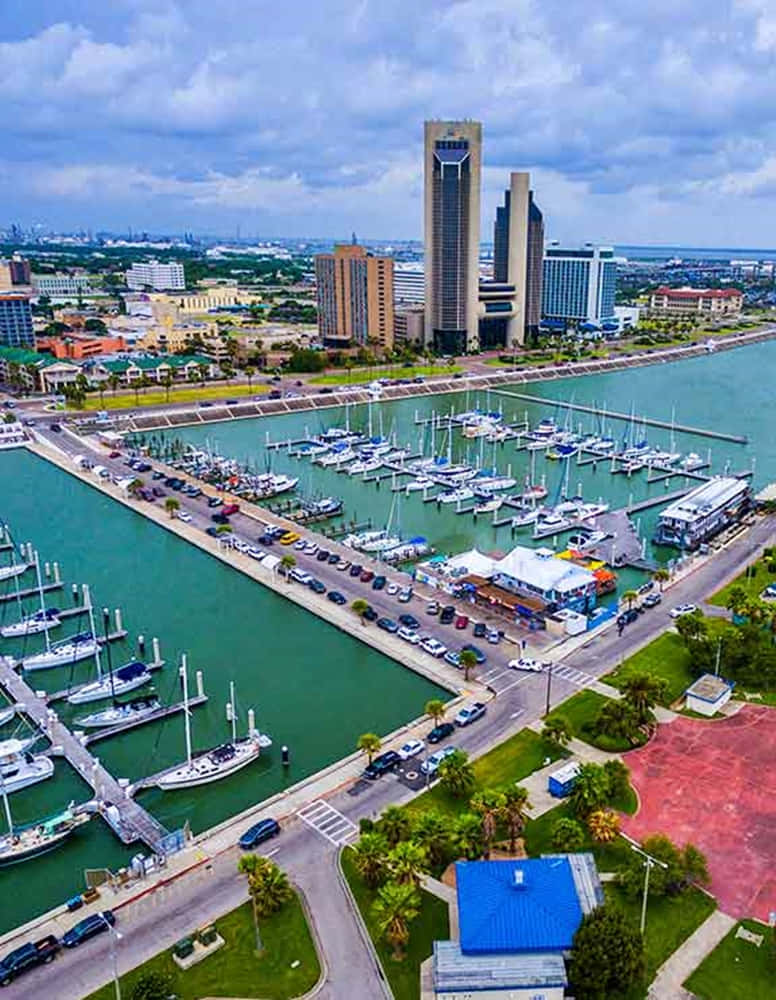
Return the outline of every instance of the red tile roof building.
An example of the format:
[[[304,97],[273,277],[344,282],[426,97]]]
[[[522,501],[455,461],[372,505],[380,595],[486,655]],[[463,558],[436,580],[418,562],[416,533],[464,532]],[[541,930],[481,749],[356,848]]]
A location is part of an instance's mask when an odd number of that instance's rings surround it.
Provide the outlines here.
[[[731,288],[721,289],[673,288],[661,286],[652,293],[650,300],[650,311],[655,315],[671,316],[682,315],[725,316],[738,316],[743,308],[743,294],[737,289]]]

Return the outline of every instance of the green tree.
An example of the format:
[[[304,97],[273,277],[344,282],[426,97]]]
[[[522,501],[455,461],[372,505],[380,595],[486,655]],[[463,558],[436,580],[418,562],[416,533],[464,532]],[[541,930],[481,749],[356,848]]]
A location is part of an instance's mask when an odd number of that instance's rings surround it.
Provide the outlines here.
[[[624,591],[621,599],[626,602],[627,602],[629,611],[631,609],[633,604],[638,598],[638,592],[633,589],[629,589]]]
[[[386,839],[390,848],[394,847],[401,841],[409,837],[412,829],[412,821],[408,812],[400,806],[392,805],[386,808],[380,818],[378,825],[380,831]]]
[[[732,587],[726,599],[725,606],[731,613],[737,616],[741,614],[747,607],[749,602],[750,596],[747,590],[739,584]]]
[[[527,811],[530,807],[527,790],[523,786],[517,785],[511,785],[502,791],[502,802],[500,810],[500,818],[506,826],[510,841],[510,853],[515,854],[517,837],[522,834],[525,824]]]
[[[412,828],[412,840],[424,848],[432,865],[436,866],[442,863],[447,858],[450,847],[450,825],[448,820],[443,817],[437,812],[433,811],[423,811],[416,819]]]
[[[623,699],[619,700],[609,699],[601,707],[594,721],[593,726],[595,732],[617,739],[635,740],[635,734],[638,727],[638,718],[631,704]]]
[[[425,705],[424,711],[433,721],[435,726],[439,724],[444,718],[445,714],[445,707],[444,702],[440,699],[430,699]]]
[[[410,924],[418,917],[420,902],[419,894],[413,885],[388,882],[378,890],[378,895],[372,906],[372,911],[380,936],[385,938],[393,948],[393,958],[397,961],[404,959],[404,951],[410,935]]]
[[[172,375],[168,374],[162,379],[162,384],[165,389],[165,399],[167,403],[169,403],[170,395],[170,390],[173,384],[173,380]]]
[[[380,751],[381,743],[379,736],[373,733],[364,733],[358,738],[357,745],[357,750],[362,751],[367,755],[368,763],[371,764],[374,756]]]
[[[459,665],[464,672],[464,678],[467,683],[469,681],[471,672],[475,669],[477,662],[475,653],[469,649],[463,649],[460,654],[459,659]]]
[[[469,860],[475,860],[483,857],[484,845],[482,837],[482,825],[481,818],[474,813],[467,812],[458,816],[453,827],[452,837],[454,848],[459,855]]]
[[[572,732],[570,724],[564,716],[560,715],[551,715],[546,720],[542,729],[542,737],[549,742],[558,747],[566,747],[572,736]]]
[[[409,884],[419,888],[421,876],[429,871],[429,861],[427,853],[424,847],[412,841],[401,841],[388,853],[387,864],[392,880],[400,884]]]
[[[569,970],[569,978],[575,996],[580,1000],[607,1000],[624,995],[641,984],[644,972],[644,946],[641,934],[620,909],[609,903],[595,909],[584,917],[574,937]]]
[[[117,374],[114,373],[109,375],[108,382],[114,395],[122,382],[121,377]]]
[[[666,835],[658,834],[644,840],[642,844],[643,850],[666,866],[654,865],[650,871],[649,895],[657,897],[684,891],[694,882],[707,886],[710,880],[705,856],[691,843],[680,849]],[[625,891],[632,896],[637,896],[643,891],[644,877],[644,859],[634,852],[625,858],[624,864],[619,873],[619,880]]]
[[[351,604],[351,609],[359,618],[362,625],[366,624],[364,616],[369,608],[368,602],[362,598],[356,598]]]
[[[609,795],[609,783],[602,766],[594,763],[582,763],[576,776],[569,800],[575,816],[579,819],[586,819],[590,813],[606,805]]]
[[[696,641],[704,640],[708,638],[709,633],[707,624],[704,617],[700,612],[697,611],[690,614],[685,614],[678,618],[674,624],[677,631],[686,643]]]
[[[252,390],[252,382],[256,369],[252,366],[249,365],[242,369],[248,384],[249,394]]]
[[[662,593],[664,584],[670,579],[670,573],[665,567],[660,567],[653,572],[652,577],[653,580],[658,583],[660,592]]]
[[[468,755],[465,751],[456,749],[440,763],[438,771],[442,787],[456,798],[467,798],[475,784],[475,778],[472,766],[469,762]]]
[[[363,833],[359,840],[352,848],[355,867],[367,886],[373,889],[383,881],[386,871],[386,861],[388,853],[388,844],[384,836],[378,832]]]
[[[169,514],[170,518],[173,518],[175,513],[180,509],[180,501],[174,497],[167,497],[165,500],[165,509]]]
[[[278,910],[294,895],[287,877],[277,865],[269,859],[253,854],[248,854],[241,857],[238,863],[238,871],[246,876],[252,905],[256,937],[257,951],[262,951],[259,927],[259,917],[266,917]]]
[[[644,724],[650,720],[653,707],[666,698],[667,690],[667,683],[665,679],[643,672],[638,672],[627,677],[623,686],[623,700],[633,708],[638,724]]]
[[[610,759],[604,763],[603,768],[608,784],[609,801],[620,800],[626,796],[630,788],[630,773],[628,768],[622,761],[615,759]]]
[[[141,975],[135,983],[129,995],[130,1000],[167,1000],[174,993],[172,976],[155,971],[151,971]]]
[[[498,822],[503,810],[504,800],[502,793],[493,789],[484,789],[473,796],[470,802],[470,806],[473,812],[480,816],[485,859],[489,859],[492,843],[496,834]]]
[[[587,828],[593,840],[597,843],[608,843],[614,840],[619,832],[620,822],[616,813],[609,809],[597,809],[587,816]]]
[[[562,817],[554,823],[552,830],[552,844],[556,851],[572,853],[579,851],[585,843],[585,831],[581,824],[576,820],[566,817]]]
[[[289,553],[283,555],[280,561],[280,566],[283,571],[287,581],[289,584],[291,581],[291,571],[296,565],[296,558]]]

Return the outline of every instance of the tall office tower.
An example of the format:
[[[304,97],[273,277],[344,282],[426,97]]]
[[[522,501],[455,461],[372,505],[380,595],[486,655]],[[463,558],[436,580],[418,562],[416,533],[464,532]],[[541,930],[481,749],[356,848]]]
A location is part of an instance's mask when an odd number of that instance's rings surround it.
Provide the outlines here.
[[[613,248],[586,244],[579,247],[564,247],[553,242],[545,250],[543,269],[543,301],[542,314],[548,319],[566,323],[588,322],[598,324],[613,317],[616,287],[616,267]]]
[[[392,349],[394,334],[394,258],[371,255],[364,247],[355,244],[336,245],[333,254],[317,254],[315,259],[319,331],[325,346],[367,345],[371,340],[376,340],[383,348]]]
[[[478,305],[480,218],[480,190],[482,126],[476,121],[426,121],[424,135],[425,341],[446,354],[478,349]]]
[[[27,285],[31,284],[31,266],[29,261],[23,258],[19,254],[14,254],[9,263],[10,267],[11,280],[13,285]]]
[[[537,333],[541,311],[541,299],[544,241],[543,218],[530,189],[530,175],[525,172],[512,172],[510,176],[510,188],[505,193],[504,205],[497,208],[494,230],[494,282],[511,286],[514,290],[512,317],[507,320],[505,346],[524,343],[527,335]]]
[[[0,345],[8,347],[34,348],[35,342],[30,302],[29,297],[18,294],[0,294]]]

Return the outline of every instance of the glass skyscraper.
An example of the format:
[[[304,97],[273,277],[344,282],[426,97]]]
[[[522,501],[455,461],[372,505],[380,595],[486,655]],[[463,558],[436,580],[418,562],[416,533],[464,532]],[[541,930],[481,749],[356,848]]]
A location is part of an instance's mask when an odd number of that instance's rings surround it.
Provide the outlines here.
[[[597,324],[614,316],[616,281],[616,269],[613,248],[588,245],[572,248],[550,245],[544,252],[542,308],[543,316],[549,319],[571,322],[589,322]]]
[[[0,296],[0,345],[11,347],[34,348],[35,343],[31,310],[29,297],[16,294],[5,294]]]

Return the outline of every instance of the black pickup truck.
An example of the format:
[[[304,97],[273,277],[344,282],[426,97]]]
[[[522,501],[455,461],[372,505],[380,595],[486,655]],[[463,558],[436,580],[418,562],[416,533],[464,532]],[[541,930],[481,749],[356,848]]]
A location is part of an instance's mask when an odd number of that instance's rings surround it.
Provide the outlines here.
[[[16,978],[38,965],[52,961],[60,949],[60,944],[56,937],[51,934],[37,941],[25,944],[6,955],[0,962],[0,986],[7,986]]]

